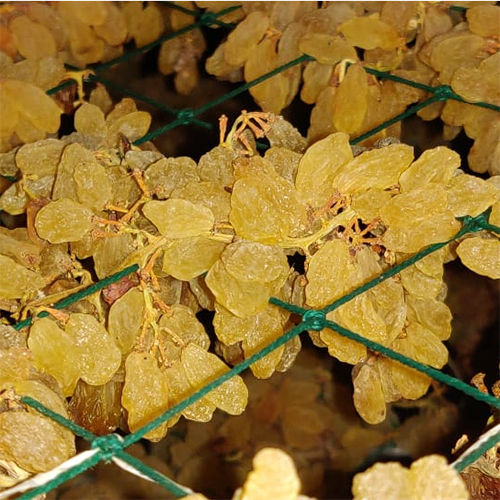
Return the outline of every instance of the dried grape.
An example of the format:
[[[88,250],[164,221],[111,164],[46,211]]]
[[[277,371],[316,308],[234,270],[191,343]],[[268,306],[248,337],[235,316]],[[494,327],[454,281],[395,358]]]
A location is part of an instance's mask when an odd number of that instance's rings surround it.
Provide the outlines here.
[[[224,58],[231,66],[240,66],[244,64],[264,35],[269,25],[269,19],[265,13],[261,11],[256,11],[251,13],[241,22],[237,26],[230,34],[224,46]]]
[[[366,72],[361,64],[355,64],[348,67],[345,77],[338,87],[334,97],[333,106],[333,123],[336,130],[349,134],[352,134],[358,131],[363,123],[367,109],[368,101],[367,102],[368,85]]]
[[[28,16],[22,15],[14,18],[10,23],[9,27],[12,33],[15,44],[20,54],[27,59],[31,59],[36,60],[44,57],[56,55],[56,44],[50,30],[42,24],[30,20]]]
[[[185,346],[191,342],[196,344],[206,350],[208,350],[210,344],[210,340],[203,326],[198,320],[192,310],[187,306],[179,304],[175,304],[170,307],[170,311],[162,315],[159,324],[160,331],[164,331],[166,337],[176,343],[180,340]]]
[[[338,29],[350,44],[366,50],[374,49],[378,47],[385,50],[394,49],[402,45],[402,41],[398,33],[393,27],[374,16],[368,16],[366,17],[358,17],[345,21]]]
[[[154,200],[146,203],[143,208],[143,213],[158,229],[160,233],[169,238],[184,238],[204,235],[208,235],[212,229],[215,221],[214,216],[211,210],[200,204],[195,204],[189,201],[181,199],[171,199],[164,201],[158,201]]]
[[[494,279],[500,279],[500,242],[496,239],[486,239],[478,237],[470,237],[462,241],[457,248],[456,251],[463,264],[476,273]]]
[[[331,303],[345,292],[347,279],[352,270],[352,264],[348,246],[343,240],[336,239],[328,242],[315,253],[309,262],[307,273],[306,300],[308,305],[318,308],[323,307]],[[333,261],[336,265],[330,265]]]
[[[443,146],[440,146],[423,152],[419,158],[410,165],[407,169],[403,171],[399,178],[399,183],[402,192],[407,192],[417,188],[426,186],[430,182],[447,184],[455,172],[460,166],[460,157],[455,151]]]
[[[81,163],[75,166],[73,174],[77,196],[80,203],[93,210],[98,211],[102,210],[112,197],[112,185],[105,168],[97,162],[91,163]]]
[[[61,111],[52,99],[42,90],[30,83],[17,80],[3,80],[0,85],[1,89],[15,105],[20,115],[35,127],[44,132],[55,133],[59,130]]]
[[[243,282],[236,279],[230,274],[226,270],[222,262],[219,259],[212,267],[205,277],[205,282],[219,303],[236,315],[242,318],[253,315],[264,310],[268,304],[268,300],[271,295],[272,288],[272,284],[256,282]]]
[[[447,205],[447,194],[443,186],[439,184],[432,184],[425,187],[417,188],[407,193],[403,193],[396,196],[383,206],[380,214],[383,222],[389,227],[383,236],[383,244],[391,250],[412,253],[429,244],[447,241],[460,230],[460,225]],[[407,223],[412,220],[412,224]]]
[[[0,297],[3,299],[10,299],[21,298],[37,290],[45,285],[45,281],[40,274],[36,273],[17,263],[12,259],[4,255],[0,255],[0,284]]]
[[[92,228],[92,212],[84,206],[68,198],[62,198],[46,205],[38,212],[35,221],[36,231],[40,237],[54,244],[66,242],[77,241],[84,237],[87,232]]]
[[[234,243],[227,245],[221,255],[221,259],[227,272],[239,281],[266,283],[281,279],[284,281],[288,273],[289,268],[287,260],[281,248],[277,246],[264,245],[260,243],[248,241],[241,239]]]
[[[93,135],[104,135],[106,128],[105,116],[102,110],[96,105],[84,102],[76,111],[74,117],[74,125],[76,130],[82,134]]]
[[[95,317],[89,314],[73,313],[65,326],[65,330],[77,347],[80,370],[80,377],[89,384],[94,385],[101,385],[107,383],[118,369],[121,362],[121,353],[116,344],[114,338],[110,336],[102,324],[100,324]]]
[[[63,330],[53,321],[47,318],[43,318],[35,321],[30,330],[30,334],[28,340],[28,346],[34,357],[34,364],[38,369],[51,375],[58,381],[65,396],[71,395],[74,390],[78,379],[80,375],[80,369],[79,352],[72,336]]]
[[[0,454],[7,459],[14,462],[23,469],[33,473],[48,471],[52,469],[75,454],[74,436],[69,431],[50,419],[39,415],[25,412],[3,411],[0,415]]]
[[[121,409],[121,393],[122,383],[112,379],[104,385],[98,386],[89,385],[81,380],[78,383],[72,396],[69,407],[72,419],[78,424],[98,435],[103,435],[114,431],[120,425]]]
[[[356,60],[357,56],[356,52],[352,45],[339,36],[334,36],[324,33],[319,33],[309,32],[300,38],[299,47],[301,52],[313,56],[318,64],[327,65],[333,65],[340,61],[345,59]]]
[[[410,484],[409,471],[400,464],[392,462],[390,463],[377,463],[362,473],[356,474],[353,480],[352,491],[355,500],[376,500],[382,497],[388,500],[399,500],[403,498],[408,499],[412,499],[412,489]]]
[[[168,409],[169,399],[169,389],[167,380],[164,374],[160,369],[154,356],[148,353],[132,351],[127,357],[125,364],[125,382],[122,394],[122,405],[128,412],[128,426],[132,432],[142,427]],[[167,423],[163,423],[143,436],[152,441],[157,441],[163,438],[167,431]]]
[[[372,188],[376,188],[385,189],[397,184],[400,174],[406,169],[413,159],[413,148],[404,144],[392,144],[382,148],[364,152],[350,161],[342,170],[336,178],[334,184],[341,193],[354,193]]]
[[[385,420],[386,414],[386,407],[385,398],[379,376],[376,368],[367,364],[363,364],[355,376],[353,376],[353,382],[354,388],[353,399],[356,409],[365,421],[371,424],[376,424]]]
[[[51,175],[55,175],[62,151],[65,146],[64,142],[54,139],[48,139],[24,145],[16,152],[16,163],[18,167],[25,176],[34,174],[40,177]]]
[[[292,459],[285,453],[279,449],[269,448],[262,448],[255,456],[253,460],[253,470],[249,473],[246,481],[238,498],[240,500],[256,500],[264,498],[272,498],[276,500],[286,500],[297,497],[300,489],[300,482]]]
[[[469,29],[474,33],[486,37],[498,35],[498,27],[500,24],[500,8],[495,5],[487,5],[473,6],[467,9],[466,14],[467,20],[469,24]]]
[[[188,379],[193,389],[197,390],[205,386],[210,382],[219,376],[227,372],[229,369],[218,357],[204,350],[196,344],[190,343],[182,350],[181,359],[184,368]],[[247,405],[248,397],[248,391],[241,377],[236,375],[219,386],[206,394],[206,398],[211,402],[224,411],[232,415],[238,415],[242,413]]]
[[[408,320],[417,322],[429,330],[441,340],[447,340],[451,334],[451,325],[452,315],[450,310],[446,304],[433,298],[419,298],[411,294],[406,297],[408,308]]]
[[[171,361],[171,366],[165,372],[165,376],[168,382],[170,404],[173,406],[183,401],[194,392],[194,391],[187,378],[185,370],[180,359]],[[183,410],[182,415],[187,419],[199,422],[207,422],[211,420],[216,407],[205,395]]]
[[[353,159],[348,135],[343,133],[335,133],[317,142],[308,148],[299,163],[295,184],[298,194],[301,200],[315,207],[323,206],[332,196],[334,192],[334,180],[343,167]]]
[[[471,175],[463,174],[456,176],[450,181],[448,191],[448,207],[453,213],[455,217],[461,217],[466,215],[474,217],[485,211],[489,207],[493,205],[499,198],[500,192],[495,186],[477,177]]]
[[[210,269],[220,256],[226,244],[222,242],[217,241],[201,236],[194,236],[196,237],[185,238],[172,241],[164,250],[162,270],[179,280],[188,281],[202,274]]]

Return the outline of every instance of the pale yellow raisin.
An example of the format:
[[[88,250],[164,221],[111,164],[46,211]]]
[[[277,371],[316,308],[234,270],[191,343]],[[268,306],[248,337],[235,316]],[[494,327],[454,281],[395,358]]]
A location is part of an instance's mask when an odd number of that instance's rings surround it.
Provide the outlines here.
[[[92,227],[92,212],[84,206],[68,198],[62,198],[46,205],[38,212],[35,221],[35,227],[37,232],[40,237],[54,244],[81,240]]]
[[[154,356],[148,353],[134,351],[129,354],[125,362],[125,382],[122,395],[122,404],[128,413],[128,424],[131,431],[137,430],[167,410],[169,403],[169,391],[167,379],[160,369]],[[167,423],[163,423],[148,433],[144,437],[152,441],[157,441],[163,438],[167,431]]]
[[[230,370],[216,355],[207,352],[196,344],[190,343],[182,350],[181,361],[189,381],[194,390],[198,390],[205,386],[218,377]],[[231,378],[218,387],[210,391],[206,394],[206,398],[211,402],[224,411],[232,415],[238,415],[242,413],[246,407],[248,400],[248,391],[241,377],[237,375]]]
[[[299,196],[302,201],[309,204],[314,207],[319,207],[325,205],[334,193],[334,179],[346,164],[351,161],[353,157],[349,143],[349,136],[340,132],[332,134],[310,146],[306,151],[300,160],[295,181],[295,186]]]
[[[467,267],[478,274],[489,277],[493,279],[500,279],[500,241],[496,239],[486,239],[478,237],[471,237],[462,241],[457,248],[456,251],[462,262]]]
[[[63,330],[59,328],[56,322],[47,318],[43,318],[35,321],[30,329],[30,334],[28,340],[28,346],[33,354],[35,366],[40,370],[53,376],[59,383],[65,396],[70,396],[73,392],[81,372],[79,353],[76,345],[72,337]]]
[[[353,399],[356,410],[365,421],[371,424],[376,424],[385,420],[386,414],[386,407],[385,398],[379,376],[378,371],[373,367],[368,364],[363,364],[355,376],[353,374],[353,382],[354,388]]]
[[[107,383],[119,368],[121,361],[121,353],[113,337],[112,338],[101,323],[99,323],[95,317],[89,314],[72,313],[65,327],[65,331],[72,339],[78,350],[80,369],[80,377],[86,382],[92,385],[101,385]]]

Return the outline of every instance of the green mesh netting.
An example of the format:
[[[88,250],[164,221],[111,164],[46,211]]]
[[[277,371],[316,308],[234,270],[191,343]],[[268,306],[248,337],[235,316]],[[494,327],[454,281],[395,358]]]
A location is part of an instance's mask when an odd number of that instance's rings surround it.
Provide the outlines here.
[[[178,497],[186,496],[192,491],[178,484],[126,452],[126,448],[138,441],[149,432],[170,419],[211,391],[303,332],[309,330],[319,331],[326,327],[384,356],[393,359],[500,411],[500,400],[462,381],[377,343],[326,319],[326,314],[330,312],[443,247],[469,233],[487,230],[500,234],[500,228],[488,223],[489,212],[485,212],[477,217],[462,217],[462,229],[450,240],[433,244],[320,310],[314,310],[300,307],[272,297],[269,302],[301,316],[300,323],[259,351],[237,365],[135,432],[122,438],[115,434],[97,436],[71,421],[49,409],[31,397],[22,397],[21,401],[70,430],[76,435],[90,442],[92,449],[97,451],[53,477],[48,473],[41,474],[40,484],[23,494],[18,498],[27,500],[48,492],[100,462],[116,458],[128,464]],[[218,18],[240,7],[231,7],[216,13],[194,11],[166,1],[171,7],[193,16],[195,22],[175,32],[167,34],[149,44],[131,51],[113,60],[92,67],[94,74],[90,74],[84,81],[97,82],[150,105],[173,116],[172,121],[136,140],[135,145],[143,144],[176,127],[193,125],[211,129],[214,125],[199,118],[205,112],[245,92],[250,88],[294,66],[314,59],[310,56],[303,55],[195,109],[175,109],[101,76],[102,71],[148,51],[165,41],[199,27],[216,25],[231,28],[232,24],[222,22]],[[435,102],[451,100],[467,103],[446,84],[434,87],[366,67],[365,71],[382,79],[388,79],[423,90],[432,96],[410,107],[405,111],[354,139],[350,143],[356,144],[386,128],[412,115]],[[138,264],[124,269],[53,305],[54,309],[63,309],[87,296],[91,295],[126,276],[139,270]],[[460,472],[500,441],[500,431],[490,436],[471,453],[454,463],[455,469]],[[68,80],[49,90],[47,94],[53,94],[75,83]],[[0,493],[0,499],[12,493],[25,491],[22,484]],[[474,102],[468,104],[499,111],[500,107],[486,102]],[[32,325],[33,317],[29,317],[13,326],[18,330]],[[44,317],[49,314],[44,311],[35,317]],[[449,7],[460,11],[464,7]]]

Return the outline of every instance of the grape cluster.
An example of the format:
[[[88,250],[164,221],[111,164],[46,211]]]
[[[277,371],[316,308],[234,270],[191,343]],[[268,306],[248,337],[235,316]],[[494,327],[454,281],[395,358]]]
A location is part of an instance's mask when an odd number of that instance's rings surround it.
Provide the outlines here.
[[[307,2],[284,4],[280,2],[243,4],[245,17],[207,60],[206,69],[211,74],[230,81],[244,80],[248,82],[304,54],[312,56],[315,60],[291,68],[251,88],[250,92],[262,110],[278,113],[289,105],[300,89],[300,97],[306,104],[314,104],[307,138],[313,142],[335,131],[348,133],[353,139],[401,113],[410,105],[427,97],[424,90],[368,75],[364,67],[387,71],[394,75],[428,85],[450,85],[455,92],[468,102],[484,101],[498,105],[498,31],[500,7],[492,5],[470,5],[464,16],[448,9],[449,5],[387,2],[372,4],[334,2],[321,8]],[[464,128],[467,135],[476,141],[469,154],[470,167],[477,172],[498,173],[498,158],[499,119],[496,111],[451,100],[432,104],[417,113],[425,120],[432,120],[440,116],[445,124],[444,139],[451,140]],[[370,145],[384,137],[399,136],[401,124],[397,123],[365,140],[363,144]]]
[[[58,132],[61,111],[73,112],[73,96],[58,92],[55,101],[44,92],[55,87],[62,81],[69,78],[79,81],[77,104],[82,98],[82,79],[89,73],[65,71],[65,64],[85,69],[90,64],[109,61],[123,54],[125,44],[132,40],[138,48],[155,41],[166,31],[176,31],[194,22],[195,18],[156,2],[150,2],[144,7],[141,2],[99,2],[92,3],[92,9],[84,2],[59,2],[51,5],[41,2],[19,3],[7,3],[0,8],[0,106],[2,110],[2,123],[0,129],[0,151],[8,151],[19,144],[35,142]],[[175,87],[180,94],[189,94],[198,83],[199,75],[197,64],[205,49],[205,39],[198,28],[162,43],[157,67],[161,73],[167,75],[175,73]],[[101,116],[96,116],[98,128],[102,126]],[[188,1],[186,6],[196,10]],[[87,109],[88,113],[96,113]]]
[[[317,60],[290,69],[251,89],[263,112],[244,112],[227,132],[227,119],[221,117],[221,141],[197,162],[188,157],[165,157],[149,143],[141,149],[131,144],[148,132],[152,117],[127,98],[114,105],[104,87],[98,85],[74,113],[75,133],[56,139],[62,109],[43,92],[65,78],[63,61],[82,66],[117,56],[130,38],[140,47],[159,37],[165,29],[180,29],[193,21],[189,15],[154,4],[96,2],[93,10],[78,2],[2,6],[0,53],[0,174],[16,179],[0,183],[0,210],[25,222],[22,227],[0,229],[0,311],[13,322],[34,316],[30,329],[22,334],[5,324],[0,328],[0,465],[16,478],[51,469],[75,453],[74,435],[23,404],[19,397],[28,395],[97,434],[138,429],[282,335],[299,321],[289,312],[269,303],[271,297],[312,309],[322,309],[428,245],[451,239],[461,228],[458,218],[478,215],[490,209],[489,222],[500,227],[500,174],[486,180],[460,171],[460,155],[443,146],[425,151],[415,160],[412,148],[393,139],[375,142],[386,135],[399,135],[395,125],[354,149],[348,141],[425,97],[422,91],[369,77],[363,66],[370,65],[424,83],[449,85],[467,100],[498,102],[495,28],[499,7],[485,4],[469,9],[465,20],[438,5],[337,3],[321,8],[310,2],[249,3],[223,20],[241,21],[207,61],[207,70],[222,79],[249,81],[305,52]],[[459,239],[327,314],[327,319],[420,362],[440,369],[448,360],[444,342],[451,335],[451,313],[444,301],[443,265],[457,257],[475,273],[500,279],[500,243],[497,232],[483,230]],[[354,405],[360,416],[371,425],[385,421],[388,403],[422,398],[431,380],[326,328],[308,332],[313,342],[339,361],[353,365]],[[287,446],[306,451],[315,447],[334,416],[318,398],[318,383],[299,381],[283,385],[260,409],[250,409],[260,418],[275,418]],[[498,119],[494,111],[452,101],[421,110],[424,120],[441,116],[449,139],[462,127],[476,142],[468,157],[473,170],[497,174]],[[288,459],[276,451],[257,456],[254,471],[236,498],[296,496],[300,485]],[[175,73],[177,91],[187,93],[197,84],[197,60],[205,48],[201,30],[164,42],[158,60],[162,73]],[[185,420],[210,422],[217,408],[248,423],[245,413],[252,383],[235,376],[182,411]],[[291,367],[302,347],[298,336],[250,366],[255,378],[266,379]],[[292,101],[302,80],[301,99],[314,106],[307,140],[286,120],[267,111],[279,112]],[[134,263],[140,271],[61,311],[51,305]],[[403,489],[421,480],[420,472],[391,469]],[[158,442],[180,418],[179,414],[144,436]],[[211,310],[214,335],[208,334],[197,313]],[[367,496],[372,479],[355,481],[356,494]],[[227,426],[227,442],[244,440],[239,428]],[[267,137],[270,147],[263,155],[257,152],[255,138]],[[225,7],[218,2],[196,2],[197,6],[213,12]],[[282,466],[278,476],[270,476],[269,461]],[[179,463],[188,452],[178,446]],[[293,262],[304,259],[303,272]]]
[[[492,215],[498,214],[498,179],[483,180],[460,172],[458,155],[444,146],[425,152],[415,161],[411,146],[395,143],[354,154],[347,133],[336,132],[304,149],[304,140],[290,124],[268,113],[243,113],[220,144],[196,162],[186,157],[166,158],[158,152],[130,147],[130,139],[146,132],[150,115],[136,110],[134,102],[126,98],[107,113],[96,104],[84,103],[75,115],[76,132],[62,139],[42,139],[0,156],[19,180],[0,195],[1,208],[11,214],[26,213],[26,228],[0,230],[0,265],[11,272],[0,273],[1,307],[18,318],[48,310],[50,318],[35,319],[22,346],[7,339],[4,351],[9,354],[14,347],[67,399],[73,419],[96,433],[107,433],[119,427],[134,431],[229,369],[228,365],[252,355],[295,324],[289,313],[268,302],[271,295],[304,307],[322,308],[429,244],[450,239],[460,227],[456,217],[475,216],[492,206]],[[476,272],[493,277],[499,276],[500,243],[494,234],[485,231],[433,254],[326,315],[329,319],[408,356],[440,369],[447,361],[447,351],[442,342],[450,336],[451,313],[444,302],[443,264],[457,256]],[[378,355],[328,329],[310,332],[313,342],[341,361],[353,364],[354,403],[360,415],[370,424],[384,421],[387,402],[421,398],[429,387],[429,378]],[[249,392],[241,377],[234,377],[181,412],[187,419],[209,421],[217,407],[234,416],[244,412]],[[85,260],[90,257],[99,280],[133,263],[139,264],[140,272],[61,312],[49,306],[93,281]],[[300,341],[295,338],[251,366],[255,377],[266,378],[291,366],[300,350]],[[318,437],[299,427],[308,409],[290,404],[284,417],[287,439],[314,443]],[[202,309],[212,310],[216,339],[210,339],[195,313]],[[248,132],[267,136],[271,145],[262,158]],[[146,435],[151,440],[160,440],[179,417],[175,417]],[[286,257],[298,253],[305,257],[305,273],[299,274]],[[2,386],[17,392],[15,378],[7,377]],[[9,447],[8,456],[17,456],[23,464],[23,454]],[[215,353],[208,350],[215,340]],[[16,426],[7,435],[17,435]]]

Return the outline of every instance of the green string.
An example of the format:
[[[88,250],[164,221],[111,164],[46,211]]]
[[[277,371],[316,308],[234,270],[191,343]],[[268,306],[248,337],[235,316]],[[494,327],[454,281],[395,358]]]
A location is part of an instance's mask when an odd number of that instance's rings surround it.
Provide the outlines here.
[[[313,60],[309,55],[303,55],[291,61],[290,61],[251,81],[195,109],[188,109],[185,116],[180,116],[175,120],[147,134],[133,143],[137,146],[151,140],[168,131],[181,125],[189,125],[195,117],[244,92],[281,72],[305,61]]]
[[[170,107],[164,103],[160,102],[131,89],[122,86],[108,79],[104,78],[99,75],[88,75],[90,76],[84,80],[89,82],[96,81],[103,83],[106,87],[115,89],[126,95],[133,97],[152,106],[157,109],[173,115],[178,115],[182,110]],[[214,127],[212,123],[194,118],[192,122],[194,124],[207,129],[213,129]]]
[[[156,40],[146,45],[134,49],[105,63],[102,63],[92,67],[94,71],[102,71],[114,65],[119,64],[143,53],[147,52],[153,48],[164,42],[177,37],[190,31],[208,24],[212,18],[215,19],[240,8],[239,4],[238,6],[232,6],[215,13],[208,13],[211,15],[205,17],[201,16],[199,20],[174,32],[165,34]]]
[[[69,80],[65,80],[56,86],[46,91],[46,94],[50,96],[51,95],[55,94],[60,91],[71,86],[75,85],[75,81],[72,79],[67,79]]]
[[[49,492],[69,480],[79,475],[99,463],[102,458],[98,452],[77,465],[65,471],[46,483],[33,489],[28,492],[23,494],[16,499],[18,500],[32,500],[41,495]],[[32,431],[36,432],[36,428]]]
[[[134,264],[100,281],[95,283],[84,289],[62,300],[51,306],[53,309],[63,309],[84,298],[118,281],[124,277],[138,270],[140,266]],[[13,329],[20,330],[31,325],[34,317],[30,316],[24,320],[13,325]],[[41,318],[49,316],[48,311],[43,311],[35,316],[37,318]]]
[[[484,215],[482,214],[465,223],[462,228],[457,234],[447,241],[430,245],[423,250],[390,269],[382,273],[377,277],[367,282],[348,294],[322,309],[325,314],[334,310],[359,295],[414,264],[428,255],[440,249],[470,232],[474,232],[484,229]]]
[[[381,345],[343,327],[335,322],[327,320],[321,320],[321,326],[331,329],[348,338],[362,344],[368,348],[411,368],[412,368],[438,381],[458,390],[467,395],[477,400],[488,404],[500,410],[500,399],[480,391],[476,388],[458,379],[429,366],[414,360],[385,346]]]
[[[136,442],[158,426],[167,421],[204,396],[209,392],[243,371],[256,362],[304,331],[311,330],[319,331],[325,328],[329,328],[350,339],[360,343],[372,350],[401,363],[480,401],[500,409],[500,400],[434,368],[423,364],[347,329],[336,323],[326,319],[326,313],[332,306],[319,310],[309,310],[285,303],[273,297],[269,302],[279,305],[283,305],[302,315],[303,321],[253,355],[218,377],[135,432],[125,437],[121,443],[114,435],[96,437],[73,422],[45,407],[34,399],[27,396],[21,398],[22,402],[28,404],[50,418],[67,427],[75,433],[91,441],[93,447],[98,447],[100,452],[88,460],[61,474],[48,483],[21,497],[26,499],[33,498],[38,494],[45,493],[94,465],[102,459],[107,460],[114,456],[118,456],[178,496],[183,496],[187,493],[176,483],[151,469],[122,450]],[[486,223],[488,211],[479,216],[462,218],[463,227],[451,241],[432,245],[360,288],[368,286],[370,288],[427,255],[435,251],[464,234],[481,230],[489,226],[500,232],[500,228]],[[497,443],[500,435],[494,435],[473,455],[478,457],[487,449]],[[466,467],[472,458],[462,461],[460,466]],[[361,292],[355,290],[349,300]]]
[[[163,4],[175,10],[177,10],[191,16],[195,17],[199,17],[203,15],[203,11],[197,10],[192,10],[182,6],[170,1],[164,1]],[[213,24],[230,29],[235,27],[235,23],[227,23],[215,18],[213,20]],[[238,6],[238,8],[240,7],[242,6]]]
[[[1,174],[0,177],[7,180],[11,182],[15,182],[17,181],[16,177],[8,175]]]
[[[440,100],[444,101],[450,99],[452,99],[464,103],[497,111],[500,111],[500,106],[491,103],[479,101],[473,102],[465,100],[448,85],[431,86],[414,81],[395,75],[368,67],[364,67],[365,71],[380,78],[387,79],[429,92],[430,93],[440,96]]]
[[[178,496],[183,496],[189,493],[189,490],[183,488],[162,474],[161,474],[134,457],[124,452],[121,442],[114,439],[108,439],[114,435],[97,436],[70,420],[48,408],[36,400],[28,396],[22,396],[21,402],[28,405],[34,409],[72,431],[76,435],[80,436],[93,444],[93,447],[98,447],[109,448],[112,452],[111,456],[117,456],[131,465],[144,474],[150,477]],[[101,459],[106,458],[101,454]]]
[[[462,471],[481,457],[484,453],[497,444],[500,440],[500,430],[490,437],[475,450],[471,453],[467,455],[462,459],[457,460],[454,465],[454,467],[458,472]]]
[[[123,460],[148,477],[152,479],[176,496],[178,497],[182,497],[192,493],[189,489],[185,488],[159,472],[145,464],[145,463],[133,456],[122,451],[118,451],[115,456]]]

